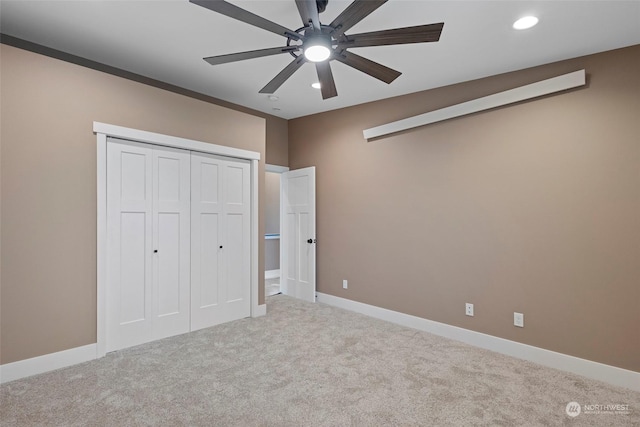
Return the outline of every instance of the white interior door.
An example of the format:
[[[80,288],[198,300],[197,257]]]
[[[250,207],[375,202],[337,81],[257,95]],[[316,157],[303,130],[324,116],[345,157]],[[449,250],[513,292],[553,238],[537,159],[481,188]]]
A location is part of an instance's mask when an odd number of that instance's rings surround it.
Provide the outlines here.
[[[188,332],[190,327],[190,163],[190,155],[189,151],[167,148],[153,149],[153,252],[154,260],[153,264],[152,309],[153,318],[152,327],[154,340]]]
[[[192,263],[191,290],[191,331],[250,316],[250,242],[250,163],[241,160],[233,161],[216,156],[199,153],[191,153],[191,182],[192,188],[191,211],[191,259]]]
[[[189,249],[189,202],[190,196],[189,153],[181,150],[159,148],[150,145],[118,140],[110,140],[107,146],[107,301],[106,317],[107,351],[112,351],[189,331],[190,254]]]
[[[315,303],[316,291],[316,237],[315,204],[315,166],[281,173],[281,290],[284,294]]]
[[[107,304],[106,317],[107,351],[112,351],[146,342],[151,339],[152,323],[152,261],[153,257],[152,224],[152,149],[143,144],[110,141],[107,145],[107,225],[108,229],[107,250]]]

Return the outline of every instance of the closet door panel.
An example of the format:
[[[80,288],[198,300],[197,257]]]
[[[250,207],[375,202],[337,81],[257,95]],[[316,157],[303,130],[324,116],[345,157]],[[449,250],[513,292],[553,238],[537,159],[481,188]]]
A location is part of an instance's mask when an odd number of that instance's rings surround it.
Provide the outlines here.
[[[224,220],[226,236],[225,255],[225,262],[226,278],[225,282],[226,296],[226,303],[225,322],[250,316],[250,179],[250,167],[247,161],[226,162],[223,176],[225,193],[224,208]]]
[[[187,151],[158,147],[153,149],[153,188],[154,250],[153,339],[159,339],[189,331],[190,318],[190,155]]]
[[[199,201],[213,210],[218,210],[218,206],[221,183],[220,176],[220,165],[213,159],[209,159],[201,158],[197,164],[199,165],[199,187],[200,194]]]
[[[195,330],[250,316],[250,205],[250,171],[248,162],[230,160],[216,156],[192,152],[192,314],[191,329]]]
[[[224,188],[225,201],[228,212],[243,212],[243,208],[247,201],[245,198],[247,196],[244,191],[245,185],[249,179],[246,175],[246,165],[240,164],[226,164],[224,169],[226,173],[224,177],[225,181]]]
[[[143,148],[139,145],[130,145],[125,143],[121,143],[116,146],[112,144],[114,157],[113,155],[112,159],[117,164],[118,172],[118,176],[113,178],[120,180],[118,187],[112,190],[119,192],[119,199],[124,209],[131,209],[144,211],[150,195],[148,192],[150,181],[149,171],[151,172],[149,160],[150,151],[146,148]]]
[[[242,239],[244,230],[243,223],[243,216],[240,214],[228,214],[226,217],[226,246],[225,253],[227,260],[226,268],[227,272],[226,291],[226,302],[231,303],[244,299],[244,271],[246,267],[243,257],[243,243]]]
[[[151,340],[152,316],[152,206],[152,150],[146,145],[116,140],[111,140],[107,145],[107,234],[107,307],[106,318],[107,352],[142,343]]]
[[[197,208],[200,212],[198,217],[200,232],[197,237],[200,243],[198,252],[201,268],[199,269],[198,282],[200,289],[200,297],[195,303],[196,308],[202,310],[201,315],[206,319],[206,312],[215,310],[220,300],[220,290],[219,286],[222,279],[220,265],[222,256],[221,237],[219,233],[221,227],[220,220],[222,206],[219,199],[222,185],[221,178],[221,167],[217,159],[199,156],[197,162],[199,169],[199,176],[193,185],[195,194],[200,194],[192,201],[198,204]]]
[[[219,199],[222,192],[222,161],[216,157],[195,153],[191,153],[191,234],[192,238],[191,251],[191,330],[201,329],[216,324],[216,320],[222,308],[220,302],[225,300],[221,293],[222,271],[220,267],[223,261],[224,244],[221,238],[221,228],[222,204]]]
[[[117,261],[120,265],[119,284],[120,293],[119,300],[119,315],[117,321],[117,325],[124,325],[136,322],[142,322],[146,320],[148,287],[146,281],[147,252],[145,248],[147,244],[146,237],[146,216],[144,212],[122,212],[120,226],[120,255]]]
[[[158,260],[158,288],[157,315],[162,316],[173,315],[180,312],[180,262],[181,258],[180,249],[180,214],[163,213],[158,215],[158,245],[159,251],[157,256]]]
[[[199,277],[199,282],[201,285],[201,292],[197,307],[201,309],[217,305],[219,302],[219,288],[221,248],[219,246],[220,241],[218,234],[220,228],[219,223],[219,214],[213,213],[204,213],[200,215],[201,227],[201,231],[199,235],[200,243],[200,257],[202,266]]]

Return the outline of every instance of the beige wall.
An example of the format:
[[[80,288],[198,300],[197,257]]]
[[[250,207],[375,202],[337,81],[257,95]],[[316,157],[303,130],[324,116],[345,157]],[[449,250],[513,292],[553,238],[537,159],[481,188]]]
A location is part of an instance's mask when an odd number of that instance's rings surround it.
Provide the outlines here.
[[[284,119],[268,115],[266,123],[266,136],[267,142],[266,163],[271,165],[288,166],[288,121]]]
[[[640,46],[628,48],[293,120],[289,124],[289,164],[292,169],[315,165],[317,169],[317,273],[318,291],[635,371],[640,371],[640,221]],[[589,73],[587,87],[423,127],[373,142],[364,141],[361,130],[583,68]],[[513,327],[513,311],[525,313],[525,328]],[[475,303],[475,317],[464,316],[464,302]],[[348,291],[341,288],[343,278],[349,280]]]
[[[96,121],[256,151],[265,156],[265,119],[69,63],[5,45],[0,45],[1,65],[1,193],[2,197],[1,214],[0,362],[4,364],[96,342],[96,138],[92,131],[92,122]],[[264,160],[260,161],[260,235],[264,235]],[[259,272],[264,270],[264,246],[261,238]],[[260,303],[264,302],[263,275],[260,276]]]

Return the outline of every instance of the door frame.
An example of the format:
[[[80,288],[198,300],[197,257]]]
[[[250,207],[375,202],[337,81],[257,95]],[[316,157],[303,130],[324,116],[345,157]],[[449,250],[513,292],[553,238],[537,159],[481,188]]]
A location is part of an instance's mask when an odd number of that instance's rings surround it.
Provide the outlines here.
[[[266,315],[266,304],[258,305],[258,271],[259,243],[258,220],[259,211],[258,202],[258,163],[260,159],[260,153],[252,151],[160,134],[98,122],[93,122],[93,131],[96,135],[97,143],[96,159],[97,163],[97,285],[96,301],[97,303],[96,358],[104,357],[106,353],[106,324],[107,244],[107,138],[111,137],[156,145],[212,154],[234,158],[250,160],[251,214],[251,318]]]

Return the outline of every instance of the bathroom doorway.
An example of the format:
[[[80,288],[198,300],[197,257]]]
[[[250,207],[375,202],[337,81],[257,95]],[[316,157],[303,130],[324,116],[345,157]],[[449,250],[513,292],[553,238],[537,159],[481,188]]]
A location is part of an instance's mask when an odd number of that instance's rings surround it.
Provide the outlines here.
[[[280,287],[280,174],[289,170],[289,168],[285,167],[267,164],[265,176],[265,273],[265,296],[275,295],[281,292]]]

